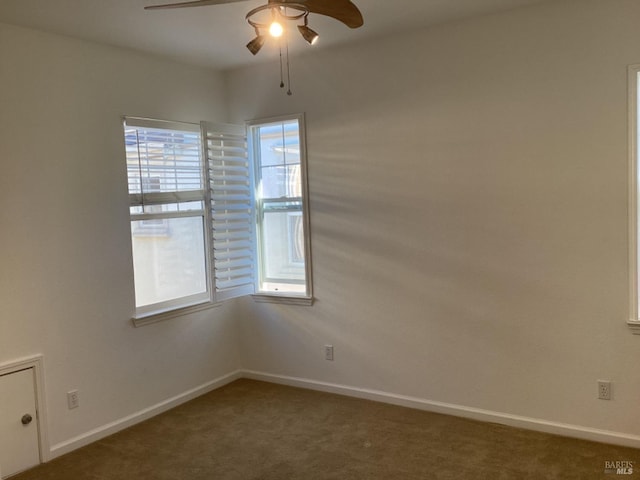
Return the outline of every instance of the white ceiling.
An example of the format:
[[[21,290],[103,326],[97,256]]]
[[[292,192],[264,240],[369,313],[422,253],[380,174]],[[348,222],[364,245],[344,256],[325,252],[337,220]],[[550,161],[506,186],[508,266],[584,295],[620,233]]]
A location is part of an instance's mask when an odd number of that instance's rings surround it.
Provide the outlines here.
[[[277,56],[277,46],[268,45],[254,58],[244,46],[256,35],[244,18],[248,10],[267,2],[262,0],[248,0],[237,3],[193,8],[147,11],[142,8],[147,5],[176,2],[181,0],[0,0],[0,22],[19,25],[164,56],[184,62],[221,69],[235,68]],[[365,39],[500,11],[549,0],[355,0],[364,17],[364,27],[353,30],[333,19],[317,15],[309,16],[309,25],[320,34],[320,41],[312,47],[305,43],[297,33],[291,37],[291,51],[295,53],[308,49],[361,41]]]

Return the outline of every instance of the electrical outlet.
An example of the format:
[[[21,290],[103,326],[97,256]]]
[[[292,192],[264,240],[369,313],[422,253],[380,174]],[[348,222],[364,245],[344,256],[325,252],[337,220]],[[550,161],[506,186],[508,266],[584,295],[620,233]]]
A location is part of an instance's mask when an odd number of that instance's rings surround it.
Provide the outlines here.
[[[325,360],[332,361],[334,360],[334,349],[333,345],[325,345],[324,349],[325,353]]]
[[[79,407],[79,394],[77,390],[74,390],[67,392],[67,395],[68,409],[73,409]]]
[[[598,398],[604,400],[610,400],[611,398],[611,382],[609,381],[605,381],[599,380],[598,383]]]

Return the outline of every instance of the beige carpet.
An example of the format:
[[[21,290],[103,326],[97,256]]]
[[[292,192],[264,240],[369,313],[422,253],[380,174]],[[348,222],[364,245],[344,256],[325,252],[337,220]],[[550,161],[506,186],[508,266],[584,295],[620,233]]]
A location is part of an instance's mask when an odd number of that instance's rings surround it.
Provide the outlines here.
[[[150,420],[14,477],[14,480],[233,480],[398,479],[607,479],[640,477],[640,450],[587,442],[489,424],[362,400],[248,380],[239,380]],[[636,468],[633,475],[621,476],[605,472],[606,461],[633,461]]]

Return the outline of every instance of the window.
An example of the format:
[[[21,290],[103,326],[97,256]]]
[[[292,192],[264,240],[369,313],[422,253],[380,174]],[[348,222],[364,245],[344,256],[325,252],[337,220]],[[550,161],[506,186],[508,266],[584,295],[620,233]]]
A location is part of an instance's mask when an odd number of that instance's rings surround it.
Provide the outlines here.
[[[127,118],[125,125],[125,142],[130,204],[131,232],[135,286],[136,315],[140,316],[192,305],[209,301],[209,293],[205,244],[205,197],[199,126],[178,125],[165,122],[151,122],[140,119]]]
[[[256,300],[308,304],[312,302],[303,125],[302,116],[250,123],[250,142],[244,126],[214,124],[203,122],[199,125],[127,117],[123,119],[130,204],[131,231],[137,324],[151,321],[209,306],[216,302],[243,295],[256,294]]]
[[[301,118],[286,118],[269,121],[252,122],[250,126],[250,139],[255,167],[258,256],[260,264],[257,288],[258,293],[295,295],[310,297],[309,251],[306,194],[306,169],[304,140]]]
[[[640,299],[639,288],[639,280],[640,270],[638,266],[638,253],[640,248],[638,230],[640,226],[639,216],[640,214],[638,189],[640,185],[638,163],[640,156],[640,110],[639,106],[640,82],[640,65],[631,65],[629,69],[629,158],[629,232],[630,286],[630,312],[628,324],[634,333],[640,334],[639,303]]]

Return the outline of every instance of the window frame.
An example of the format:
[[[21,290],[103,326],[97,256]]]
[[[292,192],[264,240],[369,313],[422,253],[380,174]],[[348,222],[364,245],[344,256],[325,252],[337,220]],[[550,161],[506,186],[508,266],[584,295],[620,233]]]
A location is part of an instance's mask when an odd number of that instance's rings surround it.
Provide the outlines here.
[[[299,113],[255,119],[246,122],[249,156],[253,163],[255,178],[254,182],[255,186],[254,198],[256,222],[256,281],[255,288],[256,292],[251,297],[257,302],[277,303],[312,306],[314,302],[312,266],[310,222],[310,209],[308,177],[308,160],[306,140],[306,118],[304,113]],[[260,219],[260,201],[258,193],[259,175],[260,166],[258,160],[259,156],[255,152],[255,138],[256,128],[260,126],[288,122],[297,121],[298,128],[300,155],[301,195],[302,208],[300,209],[303,219],[305,275],[305,294],[299,294],[288,292],[281,293],[261,291],[260,286],[263,264],[261,242],[262,235]]]
[[[638,176],[638,163],[640,159],[639,144],[638,140],[640,132],[640,104],[638,96],[640,95],[640,64],[628,65],[628,124],[629,128],[628,137],[629,149],[628,184],[628,196],[629,204],[628,208],[629,218],[628,222],[629,250],[629,301],[629,317],[626,323],[634,334],[640,334],[639,304],[640,296],[638,289],[640,284],[639,277],[640,273],[638,261],[640,245],[638,243],[639,237],[638,233],[640,208],[638,204],[639,199],[638,190],[639,185]]]
[[[139,307],[136,305],[132,320],[135,326],[140,326],[153,323],[218,306],[213,294],[212,275],[211,240],[208,227],[211,223],[211,215],[208,206],[209,190],[207,185],[206,166],[206,159],[203,155],[203,138],[200,124],[189,122],[182,122],[131,116],[125,116],[121,118],[124,129],[133,128],[164,129],[198,134],[200,141],[199,154],[202,184],[203,191],[201,197],[203,208],[201,213],[182,214],[177,210],[173,216],[170,212],[156,215],[150,214],[143,215],[138,219],[129,210],[129,220],[131,241],[135,234],[133,222],[153,218],[182,218],[187,217],[202,218],[203,228],[203,253],[206,291],[200,293],[183,296],[178,298]],[[129,192],[129,205],[133,207],[132,196]],[[133,246],[131,242],[131,260],[134,261]]]

